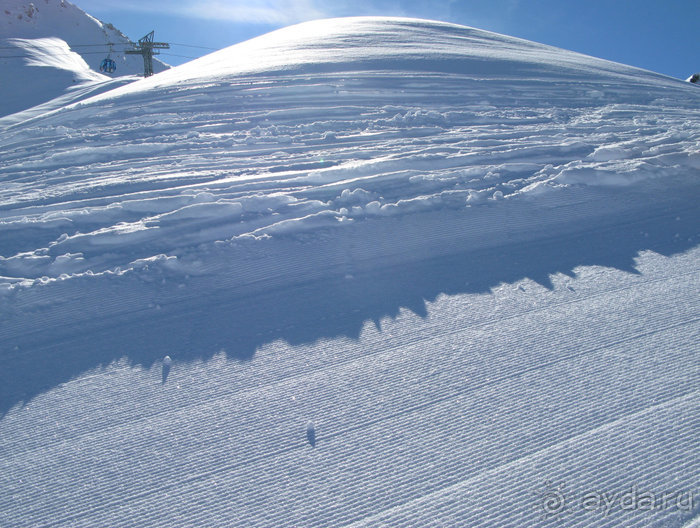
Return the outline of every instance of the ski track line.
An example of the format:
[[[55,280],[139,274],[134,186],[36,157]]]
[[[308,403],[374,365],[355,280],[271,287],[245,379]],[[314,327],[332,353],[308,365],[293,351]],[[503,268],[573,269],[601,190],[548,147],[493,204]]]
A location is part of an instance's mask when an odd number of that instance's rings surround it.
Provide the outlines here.
[[[698,514],[681,527],[682,528],[696,528],[700,527],[700,514]]]
[[[660,472],[660,464],[655,462],[652,457],[636,456],[628,454],[636,452],[642,447],[642,440],[637,440],[630,443],[623,443],[622,446],[614,445],[610,449],[624,448],[625,452],[618,459],[619,454],[614,458],[618,467],[622,466],[623,460],[627,460],[626,468],[634,464],[637,482],[647,482],[653,475],[655,489],[679,489],[678,476]],[[692,440],[692,432],[697,425],[690,421],[691,426],[685,428],[689,431],[683,436],[678,428],[674,428],[675,436],[667,435],[663,447],[671,453],[664,466],[673,468],[678,473],[691,473],[698,474],[698,468],[688,463],[687,450],[694,447]],[[584,481],[571,470],[567,473],[560,476],[563,478],[569,476],[568,482],[577,482],[579,488],[590,490],[601,490],[601,483],[595,482],[601,478],[596,474]],[[613,480],[608,479],[605,484],[605,488],[612,490],[624,490],[629,488],[630,478],[613,473]],[[522,512],[525,518],[527,510],[530,517],[534,517],[533,508],[523,505],[515,512]],[[614,525],[631,526],[628,519],[621,520],[612,518],[609,524]],[[581,462],[586,460],[586,456],[574,454],[575,462]],[[583,520],[579,523],[567,523],[567,526],[587,525],[591,522]],[[683,489],[692,489],[692,477],[684,479],[688,485]],[[461,518],[466,520],[470,517],[462,513]],[[583,486],[583,482],[590,482],[589,486]],[[648,519],[643,523],[648,526]]]
[[[376,505],[372,506],[367,508],[369,510],[376,509]],[[541,445],[545,445],[547,444],[543,444]]]
[[[696,393],[694,392],[654,405],[616,419],[581,433],[562,440],[554,444],[547,444],[535,446],[537,450],[524,456],[519,456],[505,463],[500,464],[494,468],[489,468],[490,471],[498,470],[503,466],[522,465],[523,460],[528,461],[540,454],[549,452],[558,446],[571,444],[572,441],[589,437],[601,431],[606,431],[614,427],[627,424],[633,418],[649,414],[656,410],[665,408],[687,399]],[[237,466],[222,466],[209,471],[200,473],[175,483],[169,484],[158,489],[148,490],[99,507],[77,513],[68,517],[51,522],[41,526],[46,527],[53,526],[93,514],[108,508],[112,508],[146,498],[156,494],[166,493],[180,486],[195,483],[221,473],[264,460],[267,456],[262,456],[247,460],[246,462]],[[268,456],[277,456],[289,453],[297,449],[308,449],[308,446],[300,442],[295,445],[276,450]],[[341,515],[346,517],[354,513],[354,510],[370,508],[371,504],[365,504],[355,502],[351,510],[342,511]],[[363,495],[373,497],[373,490],[368,488]],[[332,517],[321,522],[336,521],[342,521],[342,519]],[[127,520],[120,524],[128,526],[133,520]],[[221,508],[221,504],[217,500],[216,507]],[[158,525],[168,525],[166,520]],[[410,490],[405,490],[405,494],[410,494]],[[258,478],[259,485],[264,484]],[[347,489],[348,493],[355,490]],[[234,488],[230,493],[236,493]],[[304,494],[303,489],[298,492]],[[312,511],[309,516],[314,516]],[[322,509],[319,505],[316,509]],[[264,518],[257,521],[264,521]],[[252,474],[247,477],[252,478]],[[313,504],[308,506],[313,508]]]
[[[499,474],[508,474],[513,470],[528,471],[528,467],[535,468],[537,459],[542,459],[553,452],[565,451],[576,459],[567,461],[568,474],[581,479],[574,468],[585,467],[585,464],[576,464],[593,458],[591,451],[572,449],[573,445],[595,440],[597,435],[630,425],[635,426],[634,418],[646,415],[651,415],[650,421],[658,420],[659,411],[672,410],[682,408],[682,404],[696,399],[695,406],[700,406],[700,393],[694,391],[686,394],[644,409],[635,413],[605,424],[570,438],[565,439],[537,451],[480,472],[476,475],[407,502],[349,523],[344,528],[372,525],[381,518],[393,513],[399,513],[408,506],[414,505],[418,508],[441,497],[490,479]],[[625,443],[623,456],[632,460],[638,451],[634,448],[642,445],[647,439],[640,435],[629,435],[624,438],[633,438],[632,443]],[[601,477],[589,469],[590,475],[583,486],[583,482],[578,482],[578,487],[585,489],[596,489],[596,485],[587,483]],[[680,435],[669,435],[672,442],[682,443]],[[667,451],[675,452],[679,458],[682,456],[672,443]],[[624,489],[624,486],[614,486],[612,482],[607,482],[611,490]],[[636,421],[636,427],[649,427],[646,422]],[[599,449],[616,449],[617,446],[602,445]],[[691,432],[694,427],[692,423],[688,425],[684,424],[686,429]],[[627,482],[628,478],[620,477],[617,482]],[[534,511],[535,498],[528,509]],[[499,519],[491,518],[486,522],[493,523]],[[624,460],[616,460],[617,465],[623,465]],[[645,460],[649,465],[653,465],[653,461]],[[672,464],[665,464],[669,467],[679,467]],[[404,526],[405,524],[392,524],[392,526]],[[566,480],[563,475],[559,475],[559,479]],[[467,520],[464,516],[459,515],[460,519]],[[656,476],[657,472],[651,473]]]
[[[406,333],[402,335],[402,341],[398,343],[388,343],[370,348],[372,351],[360,356],[324,365],[310,370],[292,371],[285,365],[281,370],[285,373],[283,377],[271,380],[253,387],[238,388],[229,392],[219,393],[215,396],[213,401],[222,401],[238,394],[253,391],[266,390],[297,379],[301,379],[314,375],[353,365],[360,365],[370,357],[378,358],[391,353],[405,343],[420,349],[420,345],[433,339],[433,332],[429,332],[422,327],[413,333]],[[565,300],[552,304],[535,308],[496,318],[468,323],[468,327],[456,327],[447,331],[441,328],[440,333],[441,337],[453,336],[462,332],[484,328],[495,324],[557,309],[562,307],[590,301],[602,297],[640,287],[644,287],[652,284],[678,280],[685,276],[696,276],[697,270],[669,277],[654,279],[649,279],[640,283],[631,284],[621,288],[615,288],[575,299]],[[213,400],[182,405],[181,412],[188,412],[201,405],[205,405]],[[60,442],[80,437],[83,433],[80,428],[72,428],[73,434],[61,438]],[[163,414],[168,414],[172,411],[163,411],[144,414],[142,419],[146,421]],[[51,442],[42,441],[42,445],[35,448],[44,450]],[[109,427],[120,427],[124,422],[117,422]],[[19,453],[29,452],[32,448],[20,450]],[[11,451],[17,452],[10,443],[9,447]],[[21,444],[26,447],[27,443],[21,440]],[[347,314],[339,314],[340,319]],[[18,357],[19,352],[13,356]],[[260,381],[256,377],[256,383]],[[69,345],[70,341],[64,342]],[[52,343],[51,348],[56,345]]]
[[[436,510],[436,506],[430,503],[430,499],[437,501],[444,499],[440,489],[433,495],[427,495],[425,501],[422,497],[404,504],[404,506],[387,510],[387,514],[391,516],[390,526],[452,526],[456,524],[468,526],[551,526],[553,521],[549,519],[544,519],[541,510],[536,512],[537,498],[533,496],[537,486],[543,486],[541,482],[532,482],[532,488],[513,498],[516,504],[511,501],[508,513],[502,510],[485,516],[483,511],[476,512],[465,506],[456,511],[453,505],[455,500],[473,504],[475,500],[474,495],[462,490],[465,486],[458,484],[451,491],[455,494],[459,493],[459,499],[453,499],[450,505],[452,511]],[[556,525],[569,527],[582,526],[622,526],[626,528],[639,525],[648,526],[652,525],[669,526],[668,517],[673,517],[674,511],[637,513],[638,522],[631,524],[629,515],[622,515],[629,512],[614,511],[605,517],[604,525],[600,520],[601,514],[585,517],[579,520],[565,515]],[[678,450],[666,459],[678,471],[692,469],[683,464],[684,458],[678,451],[689,447],[688,442],[680,442],[668,437],[663,447]],[[633,459],[628,462],[637,468],[637,472],[646,470],[648,475],[659,475],[659,466],[648,460]],[[569,477],[566,482],[577,482],[580,488],[584,482],[592,482],[585,490],[601,490],[601,484],[595,480],[580,481],[581,477],[573,472],[561,478]],[[618,490],[629,490],[629,479],[619,478],[612,481],[606,481],[603,489]],[[663,475],[664,480],[656,483],[657,489],[679,489],[674,477]],[[387,525],[361,519],[350,526]],[[460,520],[445,524],[435,521],[451,513],[451,518]],[[490,497],[498,497],[498,491],[489,485],[489,489],[494,494]],[[489,498],[479,496],[480,502],[490,504]],[[576,456],[574,462],[585,462],[584,458]],[[639,447],[638,445],[625,446],[630,449]],[[416,512],[415,507],[423,506],[422,510]],[[648,519],[652,514],[656,514],[655,519]],[[531,493],[534,498],[526,499]],[[512,480],[508,478],[507,486]],[[398,523],[398,519],[406,520]]]
[[[331,434],[319,437],[319,441],[326,440],[368,427],[387,420],[403,416],[407,414],[422,410],[430,406],[444,402],[459,394],[455,394],[448,397],[440,398],[391,415],[367,422],[356,427],[348,428],[342,431],[338,431]],[[167,489],[191,482],[230,470],[249,463],[248,458],[246,461],[221,467],[211,471],[203,473],[167,486]],[[274,457],[305,445],[305,443],[300,442],[294,445],[276,450],[257,457],[253,457],[252,461],[260,460],[271,457]],[[540,369],[529,369],[519,375],[521,376]],[[631,339],[626,339],[610,345],[611,347]],[[671,325],[664,330],[669,330],[681,325]],[[508,381],[514,377],[509,376],[499,381]],[[143,493],[133,496],[137,499],[145,495]],[[647,335],[651,335],[658,332],[648,332]],[[116,504],[111,504],[105,507],[111,507]],[[153,490],[153,494],[159,491]],[[561,363],[558,361],[551,364]],[[636,338],[645,337],[641,335]],[[602,349],[606,347],[598,347]]]
[[[417,487],[415,484],[413,487],[404,485],[404,495],[410,496],[411,495],[416,495]],[[374,504],[372,499],[365,499],[365,504],[363,505],[365,510],[372,510],[377,508],[376,500]],[[365,497],[374,495],[376,493],[381,493],[381,489],[382,483],[380,483],[378,488],[371,489],[367,489],[365,493],[361,494]],[[465,472],[471,473],[479,469],[471,467],[467,464],[457,462],[460,468],[465,468]],[[394,491],[397,492],[399,491],[400,487],[395,483]],[[541,442],[541,446],[547,446],[546,442]],[[411,457],[411,463],[414,463],[416,459]],[[450,466],[448,469],[454,469],[455,471],[459,471],[455,468]],[[445,482],[441,482],[436,485],[443,485]],[[336,518],[332,518],[337,522],[340,520]],[[363,509],[359,507],[354,510],[360,510]],[[456,481],[453,477],[452,482]],[[443,470],[445,467],[443,465]],[[466,471],[467,469],[470,471]],[[343,512],[344,514],[347,512]]]
[[[286,379],[272,385],[267,384],[240,390],[220,397],[217,395],[214,399],[208,398],[204,401],[184,405],[173,411],[162,411],[143,418],[143,412],[138,412],[139,418],[125,422],[112,423],[98,433],[91,431],[68,437],[60,435],[60,444],[82,437],[86,441],[91,437],[98,437],[106,432],[123,430],[124,425],[140,424],[144,426],[154,423],[154,419],[159,417],[163,420],[170,422],[176,422],[179,416],[185,416],[191,414],[194,409],[205,410],[219,407],[225,404],[231,406],[233,397],[245,401],[248,395],[260,394],[264,392],[273,392],[272,388],[281,389],[285,393],[283,386],[291,386],[306,379],[314,387],[317,383],[313,382],[311,376],[320,377],[320,372],[311,372],[296,379]],[[488,383],[472,384],[461,388],[456,394],[461,394],[477,390],[510,379],[514,379],[531,371],[535,371],[568,361],[569,357],[525,370],[517,370],[508,376],[490,377]],[[445,386],[463,385],[464,381],[461,376],[456,375],[456,379],[450,383],[443,382]],[[382,370],[379,376],[387,382],[392,381]],[[417,407],[429,406],[436,401],[419,404]],[[32,452],[31,448],[20,452],[25,455]],[[447,400],[455,395],[451,394],[440,399]],[[400,395],[397,399],[397,403],[402,402],[404,398]],[[508,367],[520,368],[520,363]],[[524,358],[521,363],[526,363],[529,358]],[[394,403],[385,401],[384,406]],[[233,407],[240,408],[240,403]],[[600,346],[601,351],[606,346]],[[52,448],[49,443],[48,449]],[[474,378],[470,378],[471,383]]]
[[[492,324],[499,321],[515,318],[532,313],[536,313],[543,310],[539,309],[528,310],[511,314],[490,320],[469,322],[468,327],[477,328],[484,325]],[[587,299],[594,299],[599,296],[597,293],[595,296],[591,296],[579,297],[575,299],[568,300],[561,303],[557,303],[557,305],[567,305],[578,302],[579,300],[584,301]],[[611,289],[610,292],[615,293],[639,286],[639,284],[633,284],[620,288]],[[659,282],[659,280],[654,279],[645,281],[645,284],[651,284],[655,282]],[[378,352],[382,352],[385,349],[378,349]],[[660,279],[661,283],[662,282],[668,279]],[[600,295],[606,295],[603,291]],[[412,338],[412,334],[407,337]],[[688,274],[684,274],[680,277],[687,275]],[[694,274],[694,272],[690,272],[690,274]],[[549,308],[545,308],[546,311]],[[459,332],[458,328],[456,331]]]
[[[687,321],[642,333],[612,342],[575,354],[560,357],[553,361],[542,363],[500,378],[494,378],[487,383],[472,386],[435,399],[412,406],[395,413],[344,429],[325,436],[316,437],[319,441],[332,438],[395,418],[405,415],[414,413],[441,403],[451,400],[468,392],[479,390],[486,387],[519,378],[528,374],[552,367],[556,365],[580,358],[595,352],[605,350],[621,344],[630,342],[659,333],[678,328],[700,321],[700,317]]]

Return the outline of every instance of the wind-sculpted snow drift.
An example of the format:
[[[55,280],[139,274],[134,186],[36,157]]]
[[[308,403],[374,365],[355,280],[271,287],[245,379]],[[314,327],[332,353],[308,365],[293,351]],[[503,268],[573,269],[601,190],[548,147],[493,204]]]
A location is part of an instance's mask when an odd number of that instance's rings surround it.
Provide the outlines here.
[[[700,170],[700,94],[693,86],[649,72],[471,28],[412,19],[356,18],[310,22],[275,32],[36,118],[8,121],[0,132],[0,412],[0,480],[5,491],[0,525],[119,525],[182,526],[284,525],[531,526],[550,523],[678,526],[697,515],[697,506],[600,510],[586,509],[580,499],[589,491],[697,493],[698,326],[698,177]],[[552,510],[547,499],[564,483],[564,506]]]

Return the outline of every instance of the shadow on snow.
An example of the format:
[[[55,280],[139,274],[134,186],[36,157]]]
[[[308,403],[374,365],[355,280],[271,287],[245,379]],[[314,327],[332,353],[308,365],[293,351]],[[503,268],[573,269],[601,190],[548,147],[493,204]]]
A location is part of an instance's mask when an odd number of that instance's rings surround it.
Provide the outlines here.
[[[397,316],[400,309],[406,308],[421,316],[427,316],[426,303],[441,294],[483,293],[502,283],[510,283],[527,278],[551,288],[550,276],[559,273],[571,275],[577,266],[599,265],[636,273],[635,259],[641,251],[650,250],[666,256],[684,252],[697,244],[700,211],[694,204],[685,211],[669,210],[627,223],[596,228],[581,227],[579,234],[525,243],[513,243],[486,250],[466,252],[358,274],[349,280],[341,276],[291,286],[232,300],[230,293],[196,299],[162,310],[156,316],[140,314],[97,330],[73,329],[70,337],[47,346],[23,347],[20,355],[4,352],[0,360],[0,416],[6,414],[11,408],[83,373],[126,356],[131,363],[150,367],[168,355],[178,362],[207,359],[223,349],[231,359],[250,360],[259,346],[281,339],[293,345],[340,336],[357,338],[366,322]],[[162,382],[166,383],[170,366],[165,364],[162,373]]]

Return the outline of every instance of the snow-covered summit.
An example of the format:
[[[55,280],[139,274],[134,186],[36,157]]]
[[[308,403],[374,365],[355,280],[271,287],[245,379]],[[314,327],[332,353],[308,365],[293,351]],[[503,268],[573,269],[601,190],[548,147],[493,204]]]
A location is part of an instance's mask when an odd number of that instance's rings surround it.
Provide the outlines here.
[[[634,83],[637,76],[658,78],[662,76],[635,68],[561,49],[495,33],[448,23],[418,19],[382,17],[348,17],[312,21],[290,26],[224,49],[180,66],[165,74],[133,87],[137,89],[187,80],[255,74],[302,74],[365,71],[387,71],[405,74],[430,72],[459,75],[466,79],[485,78],[499,78],[506,82],[516,82],[531,79],[563,80],[590,79],[591,75],[604,75],[617,80],[627,79]]]

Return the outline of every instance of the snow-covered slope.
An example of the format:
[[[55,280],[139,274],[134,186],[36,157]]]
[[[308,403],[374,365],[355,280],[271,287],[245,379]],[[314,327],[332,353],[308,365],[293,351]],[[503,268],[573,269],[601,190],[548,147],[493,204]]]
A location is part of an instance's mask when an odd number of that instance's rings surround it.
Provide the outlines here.
[[[3,81],[0,85],[0,117],[23,110],[57,97],[64,96],[67,90],[75,96],[86,86],[108,81],[110,77],[143,75],[143,61],[140,56],[123,54],[124,50],[134,47],[129,39],[110,24],[104,24],[65,0],[40,0],[33,2],[22,0],[3,0],[0,10],[0,69]],[[117,71],[107,76],[98,73],[102,61],[110,52],[109,43],[113,44],[111,58],[117,63]],[[168,66],[154,58],[154,68],[156,72],[165,70]]]
[[[0,525],[38,526],[538,526],[680,526],[698,515],[699,259],[700,94],[694,86],[652,73],[476,29],[412,19],[354,18],[307,23],[287,28],[0,131],[0,404],[0,486],[5,490]],[[662,508],[623,507],[621,496],[630,491],[667,496]]]
[[[65,42],[57,38],[43,38],[41,39],[5,39],[2,56],[14,55],[24,57],[20,60],[11,58],[5,59],[0,58],[3,75],[10,82],[3,82],[0,91],[0,117],[16,113],[54,99],[67,91],[71,95],[87,87],[94,88],[98,85],[107,83],[110,79],[90,69],[81,56],[71,51]]]

